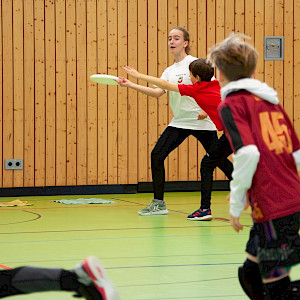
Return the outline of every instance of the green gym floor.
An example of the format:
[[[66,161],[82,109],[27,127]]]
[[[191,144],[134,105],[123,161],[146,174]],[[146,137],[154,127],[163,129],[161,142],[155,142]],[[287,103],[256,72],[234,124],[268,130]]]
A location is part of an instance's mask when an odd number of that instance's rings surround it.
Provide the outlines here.
[[[244,250],[251,224],[250,211],[245,211],[240,218],[245,230],[238,234],[233,231],[228,222],[228,204],[226,198],[227,192],[212,192],[212,206],[213,220],[204,222],[186,220],[187,215],[199,207],[200,192],[182,192],[180,193],[165,193],[165,199],[170,214],[163,216],[139,216],[137,212],[152,200],[152,194],[129,194],[70,196],[58,196],[1,198],[1,203],[17,199],[29,201],[33,206],[17,207],[0,207],[0,241],[1,253],[0,268],[12,268],[24,265],[44,267],[54,267],[71,268],[87,256],[93,255],[98,257],[104,265],[111,280],[115,283],[123,300],[185,299],[247,299],[239,285],[237,277],[237,270],[245,258]],[[38,299],[47,300],[74,299],[71,293],[63,292],[48,292],[12,297],[8,299]],[[54,199],[99,198],[116,202],[109,204],[70,205],[53,202]],[[300,267],[295,267],[292,272],[292,279],[300,278]]]

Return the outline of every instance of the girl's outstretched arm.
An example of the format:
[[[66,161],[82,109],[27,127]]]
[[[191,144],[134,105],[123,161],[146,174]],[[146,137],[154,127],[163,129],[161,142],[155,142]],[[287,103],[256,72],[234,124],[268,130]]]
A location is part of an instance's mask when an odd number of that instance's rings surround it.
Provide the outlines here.
[[[144,86],[134,83],[127,79],[123,77],[119,77],[119,78],[117,81],[121,87],[127,87],[135,90],[149,96],[153,97],[157,97],[157,98],[163,95],[166,92],[162,89],[158,87],[156,88],[155,88]]]
[[[140,73],[138,71],[131,67],[127,66],[123,67],[124,71],[133,77],[139,79],[146,81],[163,89],[172,91],[179,92],[178,85],[178,84],[171,83],[167,81],[160,78],[155,77]]]

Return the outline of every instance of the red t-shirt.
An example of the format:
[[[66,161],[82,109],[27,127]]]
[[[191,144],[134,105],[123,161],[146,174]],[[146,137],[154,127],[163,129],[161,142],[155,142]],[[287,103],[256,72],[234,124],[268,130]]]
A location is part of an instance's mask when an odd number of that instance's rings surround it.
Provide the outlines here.
[[[178,87],[179,91],[182,96],[189,96],[195,99],[197,103],[208,115],[216,126],[218,130],[223,130],[222,125],[218,117],[217,108],[221,101],[220,86],[218,80],[214,80],[209,82],[200,81],[202,82],[197,82],[192,85],[179,84]]]
[[[221,103],[218,109],[221,121],[223,122],[225,133],[229,141],[234,152],[247,145],[256,145],[260,153],[260,159],[252,181],[252,185],[249,191],[251,200],[252,214],[254,221],[259,222],[263,222],[279,218],[300,211],[300,180],[292,153],[300,149],[300,144],[292,125],[287,115],[280,105],[275,105],[261,99],[246,91],[240,91],[228,95],[225,100]]]

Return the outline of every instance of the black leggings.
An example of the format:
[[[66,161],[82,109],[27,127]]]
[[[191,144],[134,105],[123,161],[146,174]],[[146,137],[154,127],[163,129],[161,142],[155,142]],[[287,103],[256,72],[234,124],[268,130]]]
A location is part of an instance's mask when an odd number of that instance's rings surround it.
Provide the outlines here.
[[[14,288],[11,284],[12,279],[21,268],[15,268],[17,269],[9,270],[1,270],[0,273],[0,298],[21,294],[23,293],[19,291]]]
[[[68,291],[74,291],[78,290],[79,286],[78,282],[77,277],[73,272],[66,270],[58,268],[43,268],[26,266],[8,270],[0,270],[0,298],[22,294],[27,294],[36,292],[55,291],[59,291],[63,290]]]
[[[164,161],[170,153],[180,145],[188,136],[192,135],[200,141],[207,153],[213,144],[217,139],[217,132],[215,131],[185,129],[168,126],[162,134],[158,140],[156,144],[151,153],[151,162],[152,176],[154,191],[154,198],[156,199],[163,200],[164,192],[165,174]]]
[[[229,142],[224,133],[212,146],[208,152],[203,158],[201,162],[201,166],[200,170],[201,176],[201,209],[206,209],[210,208],[211,202],[211,195],[213,179],[213,173],[216,167],[218,167],[222,170],[229,180],[232,180],[233,164],[226,158],[233,152],[230,146]]]

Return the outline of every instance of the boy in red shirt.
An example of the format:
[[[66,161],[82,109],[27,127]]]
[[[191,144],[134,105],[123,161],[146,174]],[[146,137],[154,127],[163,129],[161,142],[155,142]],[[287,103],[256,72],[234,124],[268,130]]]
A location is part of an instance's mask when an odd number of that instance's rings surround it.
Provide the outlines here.
[[[258,55],[255,49],[249,44],[243,41],[244,35],[231,35],[219,44],[214,46],[209,55],[210,61],[215,64],[219,72],[222,101],[218,108],[225,132],[234,153],[233,160],[234,169],[230,186],[230,218],[232,227],[238,232],[243,229],[239,219],[248,197],[251,205],[254,224],[250,232],[249,240],[246,247],[247,259],[244,264],[239,270],[239,280],[246,294],[252,299],[298,299],[299,295],[293,295],[289,276],[290,268],[299,262],[300,257],[300,238],[298,233],[300,222],[300,179],[298,173],[300,166],[300,144],[289,118],[279,103],[276,91],[264,83],[251,78],[256,67]]]
[[[133,68],[127,66],[123,68],[128,74],[136,78],[144,80],[163,89],[174,92],[178,92],[183,96],[188,96],[193,98],[202,109],[203,111],[199,114],[198,119],[206,118],[208,115],[219,131],[223,130],[222,125],[218,117],[217,108],[221,101],[220,92],[220,86],[218,80],[211,80],[214,74],[214,69],[211,64],[206,61],[206,59],[198,59],[190,63],[189,67],[190,73],[190,78],[193,84],[192,85],[178,84],[171,83],[163,79],[142,74],[137,71]],[[227,158],[232,152],[230,145],[224,133],[212,146],[208,152],[203,158],[201,162],[201,207],[187,217],[188,220],[197,221],[212,220],[211,207],[211,194],[213,178],[213,172],[216,167],[220,168],[230,181],[233,168],[232,164]]]

